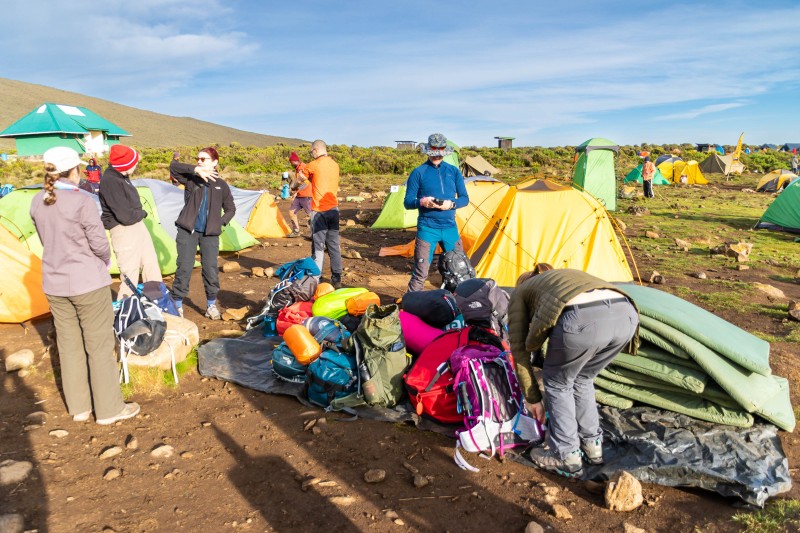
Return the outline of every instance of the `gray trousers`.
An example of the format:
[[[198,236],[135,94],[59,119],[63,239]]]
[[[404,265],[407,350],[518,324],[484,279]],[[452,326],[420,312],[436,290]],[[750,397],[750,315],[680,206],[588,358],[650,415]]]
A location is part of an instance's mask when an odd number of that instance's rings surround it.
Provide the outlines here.
[[[444,251],[450,251],[454,250],[463,252],[463,245],[460,237],[451,247],[445,241],[431,242],[418,237],[415,239],[414,260],[414,268],[407,288],[407,292],[421,291],[424,290],[424,284],[428,277],[431,264],[437,245],[441,244]]]
[[[114,315],[110,287],[104,287],[85,294],[71,297],[47,296],[55,325],[61,370],[61,380],[69,414],[73,416],[93,409],[98,419],[114,417],[124,409],[124,403],[119,384],[119,375],[115,352],[115,340],[113,328]]]
[[[561,458],[579,449],[581,441],[593,440],[601,435],[593,380],[629,342],[635,333],[639,320],[636,310],[627,300],[604,301],[565,308],[551,333],[542,370],[545,395],[545,404],[549,417],[548,446]]]
[[[330,260],[330,269],[332,274],[341,275],[342,271],[342,262],[340,246],[339,229],[339,210],[335,208],[330,210],[320,212],[316,211],[312,212],[310,219],[312,238],[312,255],[313,259],[321,271],[323,267],[325,246],[326,246]]]
[[[182,228],[178,227],[176,241],[178,255],[177,260],[177,268],[172,287],[173,295],[182,300],[188,296],[190,281],[194,265],[196,252],[199,246],[201,260],[202,276],[207,300],[215,300],[220,289],[218,260],[219,252],[219,236],[209,236],[196,232],[189,232]]]

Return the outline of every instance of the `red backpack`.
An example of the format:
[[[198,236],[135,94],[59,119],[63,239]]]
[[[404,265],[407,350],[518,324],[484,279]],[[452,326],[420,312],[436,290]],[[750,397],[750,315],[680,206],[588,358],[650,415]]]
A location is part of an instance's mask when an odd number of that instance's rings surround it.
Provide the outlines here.
[[[464,328],[446,331],[427,346],[419,355],[403,378],[412,405],[420,416],[426,416],[440,423],[464,425],[464,413],[459,413],[457,396],[454,390],[454,374],[450,371],[449,360],[453,351],[460,347],[472,344],[482,344],[481,339],[489,340],[491,344],[503,345],[503,349],[509,349],[496,335],[482,328],[468,326]]]

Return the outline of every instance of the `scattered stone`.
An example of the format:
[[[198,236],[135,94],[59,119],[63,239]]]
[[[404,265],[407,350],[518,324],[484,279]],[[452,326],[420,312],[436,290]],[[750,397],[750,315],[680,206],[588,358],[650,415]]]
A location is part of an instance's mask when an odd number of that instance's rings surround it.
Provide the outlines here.
[[[655,284],[664,284],[665,282],[665,278],[659,272],[655,271],[653,271],[650,276],[649,278],[649,282]]]
[[[321,479],[317,477],[313,477],[302,482],[301,487],[302,491],[307,491],[309,487],[318,484],[322,481]]]
[[[330,480],[328,481],[321,481],[318,485],[321,487],[333,487],[338,486],[337,482]]]
[[[417,474],[419,473],[419,469],[410,464],[411,463],[403,462],[403,467],[413,474]]]
[[[189,451],[185,451],[180,454],[180,457],[183,459],[191,459],[194,457],[193,453]]]
[[[360,203],[362,202],[366,199],[360,196],[347,196],[345,200],[345,201],[349,202]]]
[[[623,525],[624,529],[624,533],[647,533],[647,530],[637,527],[629,523],[625,522]]]
[[[356,226],[356,222],[355,221],[351,219],[347,219],[345,222],[345,227],[354,227]]]
[[[547,486],[543,488],[543,490],[546,495],[557,496],[560,492],[560,488],[555,486]]]
[[[33,430],[40,429],[42,426],[38,424],[31,424],[23,426],[23,430],[27,432]],[[19,372],[24,372],[24,370],[23,370]]]
[[[614,221],[615,223],[618,227],[621,232],[625,232],[627,230],[627,226],[624,221],[618,218],[615,218]]]
[[[226,273],[230,273],[237,272],[241,270],[241,265],[236,261],[228,261],[223,264],[221,268],[222,272]]]
[[[691,273],[690,276],[695,278],[703,280],[707,279],[707,277],[706,273],[701,271],[702,272],[699,272]]]
[[[122,453],[122,449],[118,446],[111,446],[104,449],[99,455],[99,459],[106,459],[117,456]]]
[[[745,271],[750,269],[750,266],[745,264],[738,264],[737,266],[737,270],[740,271]]]
[[[226,309],[222,314],[222,319],[226,321],[240,321],[246,316],[249,311],[249,306],[243,306],[245,307],[231,309],[231,308]]]
[[[322,429],[319,427],[315,425],[311,430],[313,435],[318,436],[316,435],[320,435],[322,433]]]
[[[377,191],[379,192],[375,192],[374,195],[377,198],[385,198],[387,195],[388,194],[384,191]]]
[[[753,283],[754,287],[765,294],[770,298],[781,299],[785,299],[787,298],[784,292],[777,288],[767,284],[757,283]]]
[[[69,432],[65,430],[61,429],[54,429],[49,432],[49,435],[56,438],[63,438],[69,435]]]
[[[371,469],[364,473],[364,481],[368,483],[378,483],[384,481],[386,477],[386,471],[381,469]]]
[[[675,238],[674,240],[676,247],[684,251],[685,252],[689,251],[691,247],[691,243],[685,240],[679,239],[680,238]]]
[[[393,520],[393,523],[399,526],[404,526],[405,524],[405,522],[401,519],[398,518]]]
[[[606,504],[609,509],[616,511],[629,512],[641,506],[643,502],[642,487],[640,482],[628,472],[623,470],[615,473],[609,481],[606,488],[605,495]]]
[[[551,509],[552,513],[556,518],[564,520],[570,520],[574,518],[569,511],[564,505],[558,504],[554,504]]]
[[[248,289],[242,292],[243,295],[250,295],[255,293],[255,291],[251,289]]]
[[[426,477],[420,474],[415,474],[413,479],[413,483],[416,488],[422,488],[430,484],[430,480]]]
[[[24,530],[24,517],[20,514],[7,514],[3,515],[0,515],[0,532],[5,533],[22,533]]]
[[[789,317],[797,321],[800,321],[800,302],[794,300],[789,302],[788,307],[788,311]]]
[[[264,276],[268,278],[272,278],[274,275],[274,268],[272,267],[268,267],[264,269]]]
[[[45,425],[48,417],[49,416],[46,412],[42,411],[37,411],[26,415],[26,420],[34,424]]]
[[[304,431],[308,431],[310,430],[316,425],[317,421],[316,419],[312,419],[305,422],[303,427]]]
[[[399,515],[394,511],[389,509],[383,512],[388,519],[393,520],[399,518]]]
[[[27,478],[32,470],[33,466],[31,462],[25,461],[16,461],[10,459],[0,462],[0,486],[9,485],[21,482]]]
[[[317,419],[317,425],[325,425],[327,424],[327,420],[325,417],[321,417]]]
[[[253,277],[263,277],[265,276],[263,267],[252,267],[251,272]]]
[[[650,215],[650,211],[646,207],[635,205],[631,205],[627,210],[627,212],[636,216],[641,216]]]
[[[546,503],[551,506],[555,504],[558,500],[559,499],[555,496],[548,494],[544,497],[545,504]]]
[[[155,458],[167,458],[171,457],[174,453],[174,449],[172,446],[165,444],[160,444],[153,448],[149,455]]]
[[[17,351],[6,357],[5,364],[5,368],[7,372],[10,372],[23,369],[32,366],[34,362],[34,352],[31,350],[26,348]]]
[[[352,250],[345,250],[345,251],[342,255],[342,257],[354,259],[362,259],[362,257],[358,251]]]
[[[359,192],[359,196],[363,197],[364,199],[368,200],[373,198],[373,194],[368,192],[364,192],[363,191]]]
[[[138,443],[138,439],[136,437],[132,435],[128,435],[126,439],[125,444],[126,448],[132,450],[137,450],[139,445]]]
[[[353,496],[334,496],[329,498],[329,501],[335,505],[340,506],[348,506],[353,504],[356,500]]]
[[[660,235],[658,233],[651,231],[646,231],[645,234],[646,237],[652,239],[656,239],[660,238]]]
[[[211,423],[209,422],[202,422],[201,425],[203,427],[207,427],[211,426]]]
[[[534,521],[530,521],[527,525],[524,531],[524,533],[542,533],[544,532],[544,528],[538,523]]]
[[[109,467],[105,472],[102,478],[108,481],[115,479],[121,476],[121,471],[118,469],[114,467]]]

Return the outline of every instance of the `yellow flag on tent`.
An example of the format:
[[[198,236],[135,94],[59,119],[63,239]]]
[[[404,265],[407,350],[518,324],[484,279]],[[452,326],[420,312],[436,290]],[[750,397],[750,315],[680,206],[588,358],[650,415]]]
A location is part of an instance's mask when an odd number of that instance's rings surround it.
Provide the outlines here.
[[[741,155],[742,149],[743,137],[744,133],[743,131],[738,140],[738,141],[737,145],[732,155],[733,155],[732,161],[735,163],[739,161]]]

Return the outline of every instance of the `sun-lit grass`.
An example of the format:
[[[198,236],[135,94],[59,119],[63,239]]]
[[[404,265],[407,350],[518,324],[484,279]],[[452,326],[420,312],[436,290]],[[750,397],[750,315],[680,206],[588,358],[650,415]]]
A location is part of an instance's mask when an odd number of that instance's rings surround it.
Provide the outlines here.
[[[800,530],[800,501],[792,500],[776,500],[768,503],[763,510],[756,511],[751,513],[741,512],[734,515],[732,520],[742,526],[742,530],[751,533],[774,533]]]
[[[173,388],[180,385],[176,384],[171,369],[167,370],[162,370],[158,368],[142,367],[129,366],[130,383],[122,385],[122,391],[125,398],[128,399],[134,396],[151,396],[158,395],[163,393],[164,388]],[[190,353],[184,361],[178,363],[176,366],[179,378],[197,368],[197,352],[195,347]]]

